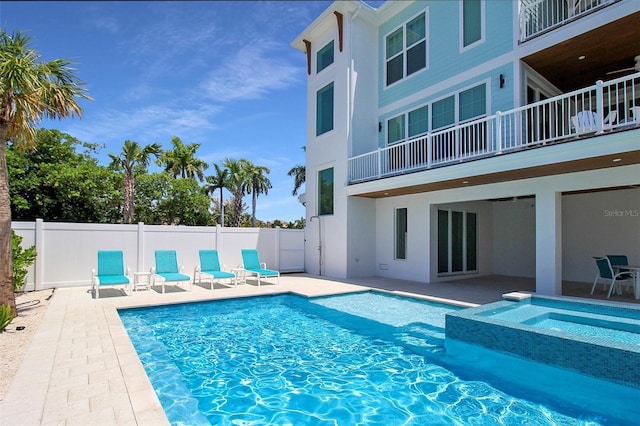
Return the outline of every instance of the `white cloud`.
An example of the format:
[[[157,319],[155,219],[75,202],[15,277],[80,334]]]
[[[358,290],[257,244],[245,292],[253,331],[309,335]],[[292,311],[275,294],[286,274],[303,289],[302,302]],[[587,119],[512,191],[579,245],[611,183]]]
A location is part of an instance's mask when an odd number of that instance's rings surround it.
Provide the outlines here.
[[[268,42],[256,43],[244,46],[231,56],[229,60],[209,75],[203,86],[207,96],[218,102],[227,102],[239,100],[248,100],[261,98],[270,92],[288,87],[296,83],[299,72],[299,68],[288,63],[283,55],[277,52],[277,48]]]
[[[152,105],[144,108],[122,111],[112,109],[104,110],[94,116],[85,116],[82,121],[69,122],[69,128],[62,131],[72,135],[82,141],[88,142],[107,143],[110,150],[119,149],[119,145],[126,139],[131,139],[143,144],[157,142],[168,144],[172,135],[178,136],[186,142],[202,143],[202,141],[195,141],[184,134],[200,133],[204,130],[212,130],[216,128],[210,118],[217,113],[217,108],[207,105],[189,108],[180,108],[167,105]]]

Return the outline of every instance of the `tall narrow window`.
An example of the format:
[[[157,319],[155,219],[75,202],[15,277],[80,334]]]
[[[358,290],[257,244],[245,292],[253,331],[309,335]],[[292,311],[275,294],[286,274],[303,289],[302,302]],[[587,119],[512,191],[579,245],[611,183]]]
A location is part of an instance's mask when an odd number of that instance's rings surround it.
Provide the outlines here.
[[[486,84],[483,84],[459,93],[459,121],[463,121],[486,114]]]
[[[399,259],[403,260],[406,259],[407,253],[407,233],[408,229],[407,224],[407,208],[399,208],[395,210],[395,259]]]
[[[400,28],[386,37],[386,56],[387,86],[403,78],[404,74],[404,70],[403,66],[404,62],[403,43],[403,28]]]
[[[450,96],[450,97],[443,99],[432,104],[432,129],[436,129],[454,124],[455,122],[455,96]]]
[[[409,138],[421,135],[427,133],[428,129],[428,106],[425,106],[418,109],[412,111],[408,113],[408,134]]]
[[[405,116],[401,115],[388,120],[387,125],[387,142],[389,145],[405,140]]]
[[[407,68],[406,76],[407,76],[426,67],[426,48],[425,25],[425,14],[421,13],[420,15],[408,23],[406,27]]]
[[[477,213],[443,210],[438,210],[438,274],[463,274],[477,271]]]
[[[333,130],[334,122],[334,86],[333,82],[318,91],[317,93],[316,126],[316,135],[318,136],[331,130]]]
[[[334,42],[333,40],[317,52],[317,58],[316,62],[317,66],[317,73],[318,73],[330,65],[334,62]]]
[[[427,62],[426,13],[423,12],[401,27],[386,36],[385,41],[386,81],[386,85],[390,85],[426,67]]]
[[[318,172],[318,215],[330,215],[334,213],[334,168],[328,168]]]
[[[462,0],[462,11],[463,47],[466,47],[482,39],[482,29],[483,25],[482,20],[482,0]]]

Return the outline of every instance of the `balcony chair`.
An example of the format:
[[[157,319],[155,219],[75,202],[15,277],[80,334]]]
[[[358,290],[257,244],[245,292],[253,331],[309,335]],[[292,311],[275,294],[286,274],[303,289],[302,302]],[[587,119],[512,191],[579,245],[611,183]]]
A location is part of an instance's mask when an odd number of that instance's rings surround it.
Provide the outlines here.
[[[95,294],[95,298],[99,300],[99,288],[107,286],[124,286],[128,290],[131,282],[127,275],[129,275],[129,269],[125,272],[123,256],[123,251],[119,250],[110,250],[106,251],[97,251],[97,258],[98,262],[97,269],[92,269],[92,290]],[[124,293],[127,294],[126,290],[123,289]]]
[[[579,111],[576,116],[570,117],[572,127],[578,135],[597,131],[597,114],[592,111]],[[611,130],[617,119],[617,111],[612,109],[603,121],[603,130]]]
[[[191,277],[182,273],[183,267],[178,267],[176,252],[175,250],[155,250],[155,268],[151,267],[152,281],[152,285],[155,286],[158,276],[162,281],[162,293],[165,294],[165,282],[174,282],[178,283],[188,281],[190,284],[189,290],[191,290]]]
[[[598,273],[595,278],[590,294],[592,295],[599,280],[605,280],[605,291],[606,289],[607,281],[610,286],[607,297],[609,299],[615,287],[620,296],[622,293],[622,289],[620,284],[627,281],[627,285],[633,285],[633,275],[627,272],[615,272],[608,257],[594,257],[598,268]]]
[[[210,289],[214,290],[214,281],[217,280],[226,279],[233,280],[233,282],[237,284],[236,276],[234,273],[223,271],[220,264],[217,250],[200,250],[199,253],[200,265],[195,267],[194,276],[194,284],[197,280],[201,286],[202,279],[209,279],[211,283]]]
[[[277,277],[278,285],[280,275],[279,271],[274,270],[266,269],[266,263],[260,262],[258,252],[256,249],[242,249],[243,267],[246,272],[257,276],[258,287],[260,286],[261,278]]]

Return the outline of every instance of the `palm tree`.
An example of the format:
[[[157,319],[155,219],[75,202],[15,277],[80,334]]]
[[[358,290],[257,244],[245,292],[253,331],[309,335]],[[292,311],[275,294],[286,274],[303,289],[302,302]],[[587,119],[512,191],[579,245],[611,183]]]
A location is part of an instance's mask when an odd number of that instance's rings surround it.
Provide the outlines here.
[[[252,227],[256,227],[256,211],[257,197],[263,193],[267,195],[269,190],[272,186],[270,181],[265,175],[270,173],[270,169],[264,166],[258,166],[247,160],[245,165],[248,185],[247,188],[247,193],[252,194]]]
[[[209,167],[206,162],[195,157],[195,153],[201,144],[193,143],[185,145],[178,136],[173,136],[171,142],[174,148],[163,152],[158,159],[157,164],[165,167],[165,170],[171,173],[175,177],[190,178],[194,179],[197,176],[200,182],[204,180],[204,171]]]
[[[248,184],[246,173],[246,166],[247,160],[243,159],[238,160],[227,158],[223,161],[223,165],[229,172],[229,184],[228,188],[233,195],[233,213],[232,215],[231,226],[239,227],[241,225],[242,215],[244,209],[243,202],[243,198],[246,193]]]
[[[297,195],[299,190],[306,181],[306,169],[305,165],[297,165],[292,168],[288,171],[288,176],[294,176],[294,187],[292,191],[292,195]]]
[[[288,176],[294,176],[294,187],[292,191],[293,196],[297,195],[299,190],[306,180],[306,169],[305,165],[297,165],[289,169]],[[306,145],[300,148],[306,152]]]
[[[157,157],[161,152],[161,145],[157,143],[152,144],[142,147],[135,141],[126,140],[123,145],[121,154],[118,156],[112,153],[108,154],[112,161],[110,167],[116,170],[124,169],[125,173],[124,186],[124,206],[123,210],[125,223],[130,224],[133,222],[134,212],[134,188],[135,184],[134,177],[134,168],[137,166],[144,166],[145,170],[149,163],[150,156],[153,155]]]
[[[219,224],[224,227],[224,212],[223,193],[223,189],[228,188],[229,184],[229,169],[222,167],[217,164],[213,164],[216,173],[212,176],[206,178],[208,185],[208,192],[213,196],[214,191],[218,188],[220,192],[219,197],[219,203],[220,215]]]
[[[47,62],[42,61],[40,54],[30,47],[30,37],[19,32],[9,35],[0,29],[0,215],[0,305],[9,305],[13,314],[16,314],[15,297],[12,280],[11,213],[6,155],[7,142],[11,141],[15,146],[26,149],[34,146],[37,127],[42,118],[57,119],[82,116],[82,109],[78,103],[79,99],[92,100],[82,83],[74,74],[74,70],[67,59],[58,59]]]

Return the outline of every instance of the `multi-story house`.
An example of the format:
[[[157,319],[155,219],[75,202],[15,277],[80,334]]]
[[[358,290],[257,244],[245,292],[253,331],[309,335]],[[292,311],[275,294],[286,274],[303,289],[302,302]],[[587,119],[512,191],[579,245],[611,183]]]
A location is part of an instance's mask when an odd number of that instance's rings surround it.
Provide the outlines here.
[[[387,1],[378,10],[360,1],[335,1],[291,43],[306,55],[308,79],[306,165],[306,268],[308,272],[340,278],[381,276],[429,283],[472,275],[502,275],[535,278],[537,292],[560,295],[562,281],[592,282],[597,271],[593,256],[624,253],[634,263],[640,263],[640,2],[636,0],[429,0],[425,1]]]

